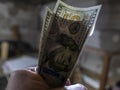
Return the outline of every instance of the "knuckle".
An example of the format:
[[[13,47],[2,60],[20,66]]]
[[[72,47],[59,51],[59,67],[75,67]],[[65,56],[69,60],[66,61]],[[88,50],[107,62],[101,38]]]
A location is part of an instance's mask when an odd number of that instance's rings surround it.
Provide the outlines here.
[[[25,70],[17,70],[19,71],[15,71],[11,73],[11,77],[14,77],[25,76],[27,75],[27,71]]]

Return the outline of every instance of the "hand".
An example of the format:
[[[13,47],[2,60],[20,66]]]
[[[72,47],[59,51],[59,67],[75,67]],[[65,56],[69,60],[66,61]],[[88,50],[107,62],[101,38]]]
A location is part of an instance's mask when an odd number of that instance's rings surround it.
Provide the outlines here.
[[[18,70],[20,71],[16,71],[12,73],[9,79],[8,84],[6,90],[50,90],[48,86],[41,77],[41,76],[34,72],[25,70]]]
[[[69,86],[65,86],[65,89],[64,88],[64,87],[52,89],[45,83],[41,76],[34,72],[33,71],[35,70],[30,71],[26,70],[20,70],[13,72],[10,77],[8,83],[6,90],[88,90],[82,85],[80,84],[71,85]],[[70,84],[68,80],[68,82],[67,85],[68,85]]]

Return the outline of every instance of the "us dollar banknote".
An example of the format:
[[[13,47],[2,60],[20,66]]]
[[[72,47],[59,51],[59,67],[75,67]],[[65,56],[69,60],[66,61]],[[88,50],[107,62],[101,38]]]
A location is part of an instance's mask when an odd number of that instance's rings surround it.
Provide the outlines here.
[[[49,9],[47,9],[45,18],[42,30],[42,33],[40,41],[39,61],[38,68],[38,73],[43,77],[47,84],[51,87],[59,87],[64,85],[65,83],[65,82],[70,75],[74,68],[78,60],[84,44],[88,36],[89,36],[93,29],[95,25],[100,9],[101,5],[87,8],[76,8],[66,4],[63,2],[59,0],[58,1],[53,12]]]
[[[94,20],[91,20],[91,23],[94,22],[92,28],[90,32],[90,34],[91,36],[94,30],[95,25],[97,20],[98,15],[101,8],[101,5],[93,6],[94,7],[82,8],[74,7],[69,5],[65,3],[60,0],[58,0],[54,9],[54,13],[55,13],[59,16],[65,19],[67,19],[75,21],[81,21],[85,23],[88,23],[93,16]],[[89,26],[91,26],[90,24]]]
[[[45,44],[48,33],[48,29],[50,29],[48,27],[52,24],[52,20],[54,16],[52,10],[50,10],[47,6],[46,10],[43,22],[41,34],[40,39],[39,52],[39,56],[38,54],[39,58],[38,69],[39,74],[40,72],[41,61],[42,59],[44,47],[45,45],[43,44]]]

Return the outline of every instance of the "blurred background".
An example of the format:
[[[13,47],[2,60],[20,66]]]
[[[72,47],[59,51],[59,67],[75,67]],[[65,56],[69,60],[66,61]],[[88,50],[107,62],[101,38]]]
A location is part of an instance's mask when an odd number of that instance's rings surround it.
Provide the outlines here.
[[[86,43],[78,63],[71,77],[71,84],[80,83],[86,86],[90,90],[111,90],[116,87],[120,87],[120,33],[120,1],[118,0],[62,0],[66,3],[73,6],[78,7],[87,7],[102,4],[102,8],[97,22],[95,30],[92,36],[87,39]],[[38,58],[39,44],[41,30],[45,11],[45,8],[48,7],[52,9],[54,8],[56,1],[57,0],[0,0],[0,90],[5,90],[6,85],[8,79],[11,72],[19,69],[23,69],[32,66],[36,66],[38,62]]]

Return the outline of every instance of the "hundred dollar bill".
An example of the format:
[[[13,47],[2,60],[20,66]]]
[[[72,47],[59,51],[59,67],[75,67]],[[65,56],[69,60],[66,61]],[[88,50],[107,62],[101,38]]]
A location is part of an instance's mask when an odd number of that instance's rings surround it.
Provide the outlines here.
[[[48,28],[50,25],[51,24],[52,24],[53,13],[52,10],[50,10],[47,6],[45,14],[43,21],[42,29],[40,39],[39,52],[39,57],[38,68],[37,72],[38,70],[38,73],[40,73],[40,69],[42,57],[41,57],[43,53],[41,52],[45,49],[43,49],[45,45],[43,44],[45,44],[45,40],[47,37],[46,36],[48,32]]]
[[[93,26],[92,27],[89,35],[91,36],[94,30],[94,29],[97,19],[101,6],[102,5],[92,6],[94,7],[82,8],[74,7],[69,5],[65,3],[60,0],[58,0],[54,9],[54,13],[58,14],[56,15],[66,19],[77,21],[81,21],[85,23],[88,23],[89,19],[90,21],[91,16],[95,19],[91,20],[91,23],[93,23]],[[90,24],[89,26],[91,26]]]
[[[46,16],[43,26],[42,30],[42,34],[43,33],[41,37],[40,44],[39,60],[38,69],[38,73],[40,73],[45,80],[47,84],[51,87],[59,87],[64,85],[65,83],[65,82],[70,75],[80,55],[80,53],[85,42],[87,37],[91,31],[92,27],[95,25],[97,17],[99,12],[100,6],[97,6],[89,8],[75,8],[64,3],[59,0],[56,5],[55,9],[54,10],[54,14],[52,11],[48,10],[47,9]]]

